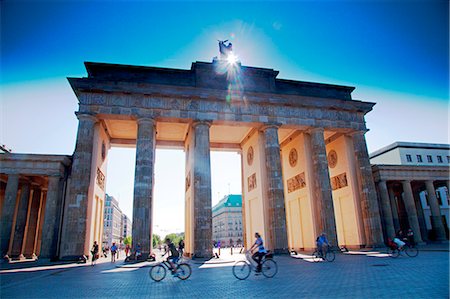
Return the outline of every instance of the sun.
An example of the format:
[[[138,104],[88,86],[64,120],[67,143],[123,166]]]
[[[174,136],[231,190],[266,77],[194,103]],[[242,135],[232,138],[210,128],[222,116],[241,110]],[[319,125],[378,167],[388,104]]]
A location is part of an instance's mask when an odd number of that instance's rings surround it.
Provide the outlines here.
[[[233,65],[237,63],[238,59],[236,55],[235,56],[233,52],[230,52],[227,57],[227,61],[229,64],[233,64]]]

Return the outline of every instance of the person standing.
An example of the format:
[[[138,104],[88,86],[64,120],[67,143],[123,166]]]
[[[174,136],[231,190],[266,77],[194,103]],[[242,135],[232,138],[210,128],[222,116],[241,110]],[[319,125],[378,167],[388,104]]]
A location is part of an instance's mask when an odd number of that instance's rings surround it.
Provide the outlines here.
[[[183,239],[180,239],[178,246],[179,256],[182,257],[183,255],[185,244]]]
[[[407,240],[410,246],[415,246],[414,235],[414,233],[410,227],[407,232]]]
[[[128,256],[130,251],[130,247],[128,243],[125,248],[125,253],[127,258]]]
[[[111,253],[111,261],[113,264],[116,260],[117,247],[115,243],[113,243],[110,249]]]
[[[91,251],[92,257],[91,266],[94,266],[96,262],[96,261],[98,258],[99,247],[97,243],[97,241],[94,241],[93,247],[92,247]]]

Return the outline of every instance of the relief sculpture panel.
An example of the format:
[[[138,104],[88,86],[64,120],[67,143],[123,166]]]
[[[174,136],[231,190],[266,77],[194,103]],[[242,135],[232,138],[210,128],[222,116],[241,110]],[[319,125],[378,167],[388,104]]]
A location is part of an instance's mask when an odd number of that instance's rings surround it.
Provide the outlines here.
[[[256,188],[257,184],[256,183],[256,173],[252,174],[252,175],[248,177],[248,192],[249,192]]]
[[[348,186],[347,177],[346,178],[346,173],[343,173],[336,176],[335,176],[330,179],[331,185],[333,191],[344,187]]]
[[[288,192],[289,193],[290,193],[305,187],[306,185],[305,177],[305,173],[303,172],[287,180]]]

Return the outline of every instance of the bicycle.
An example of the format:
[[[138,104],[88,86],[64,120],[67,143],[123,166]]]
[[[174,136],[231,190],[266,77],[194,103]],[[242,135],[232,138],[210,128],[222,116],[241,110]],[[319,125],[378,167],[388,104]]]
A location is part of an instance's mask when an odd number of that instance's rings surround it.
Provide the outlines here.
[[[329,262],[333,262],[335,259],[335,253],[333,249],[329,244],[327,247],[327,249],[324,257],[322,252],[321,252],[317,249],[314,251],[312,255],[313,261],[317,263],[318,262],[322,260],[324,261],[325,260]]]
[[[419,253],[419,252],[418,248],[413,245],[406,243],[400,248],[398,248],[397,244],[393,243],[391,243],[388,247],[388,248],[387,252],[389,256],[393,258],[397,258],[403,251],[407,256],[412,257],[416,257]]]
[[[150,278],[157,282],[159,282],[165,278],[167,270],[168,271],[172,271],[172,267],[168,261],[169,260],[165,260],[151,267],[149,274]],[[182,280],[185,280],[189,278],[191,274],[191,268],[189,264],[182,262],[177,262],[176,264],[175,262],[176,269],[175,273],[172,273],[173,276],[177,277]]]
[[[246,251],[245,256],[246,260],[236,262],[232,270],[233,274],[236,278],[240,280],[244,280],[249,277],[251,271],[257,272],[257,263],[253,259],[250,251]],[[268,278],[272,278],[277,274],[278,270],[277,263],[273,259],[273,254],[267,253],[263,258],[261,265],[261,271],[264,276]]]

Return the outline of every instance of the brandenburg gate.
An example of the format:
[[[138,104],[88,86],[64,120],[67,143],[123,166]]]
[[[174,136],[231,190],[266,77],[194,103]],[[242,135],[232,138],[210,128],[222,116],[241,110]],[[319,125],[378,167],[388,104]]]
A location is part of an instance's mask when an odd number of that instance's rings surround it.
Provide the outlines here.
[[[358,248],[383,244],[380,212],[365,140],[365,114],[372,110],[374,103],[351,99],[353,87],[278,79],[278,72],[272,69],[249,67],[215,58],[212,62],[194,62],[189,70],[86,62],[87,78],[67,78],[79,101],[79,108],[76,115],[79,120],[76,147],[73,156],[58,161],[71,158],[71,166],[57,173],[58,186],[62,191],[62,177],[65,170],[64,191],[57,193],[48,191],[47,200],[41,200],[43,228],[32,228],[37,236],[43,233],[42,244],[47,257],[57,256],[62,259],[77,259],[84,254],[88,256],[94,240],[101,244],[108,154],[108,150],[115,146],[136,147],[132,237],[133,247],[140,245],[144,259],[151,253],[155,148],[183,149],[185,153],[185,253],[191,257],[212,257],[212,223],[210,150],[231,150],[241,153],[244,241],[247,248],[253,243],[254,232],[260,232],[268,249],[281,253],[293,249],[314,249],[316,236],[325,231],[331,243]],[[21,189],[18,174],[10,175],[2,196],[3,213],[2,242],[2,254],[11,254],[12,242],[8,238],[21,222],[20,232],[26,224],[13,212],[19,197],[16,190]],[[50,178],[43,181],[43,190],[56,190]],[[25,160],[20,154],[10,154],[11,159]]]

